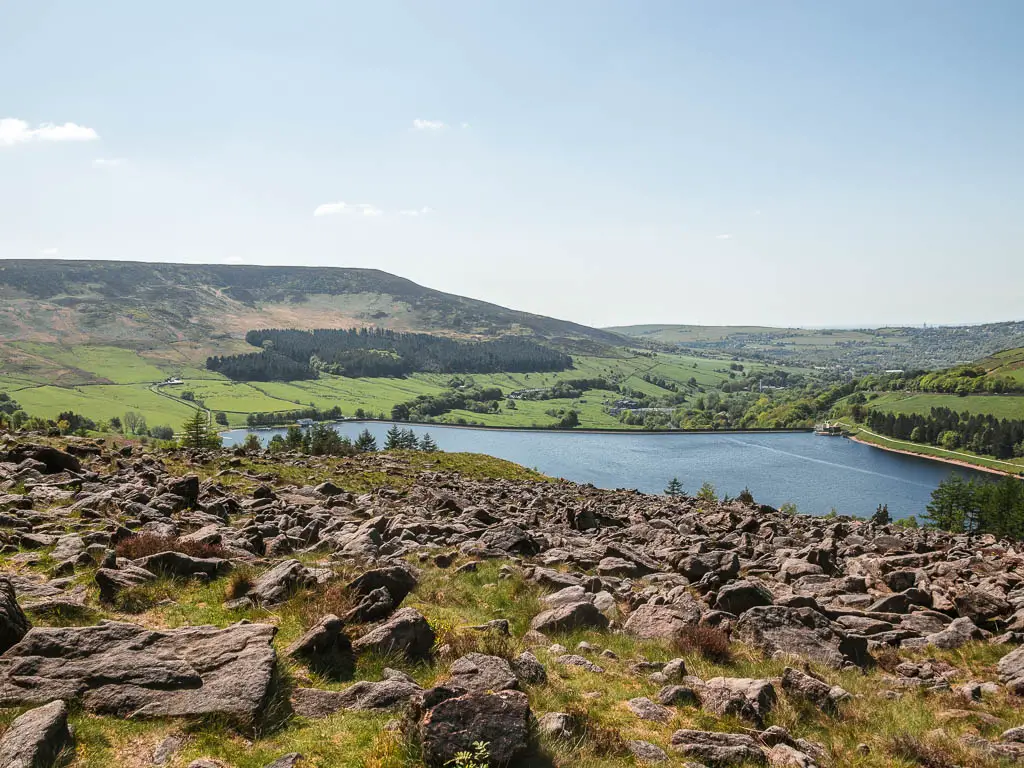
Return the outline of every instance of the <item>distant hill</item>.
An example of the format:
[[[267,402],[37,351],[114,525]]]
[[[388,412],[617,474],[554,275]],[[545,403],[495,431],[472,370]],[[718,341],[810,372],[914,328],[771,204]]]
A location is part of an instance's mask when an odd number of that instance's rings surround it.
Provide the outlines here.
[[[282,267],[172,264],[110,261],[0,260],[0,339],[8,341],[106,344],[136,346],[242,339],[249,329],[375,326],[469,336],[492,336],[512,333],[533,335],[556,341],[622,344],[621,336],[569,322],[518,311],[477,300],[440,292],[379,270],[323,267]]]
[[[1024,347],[1007,349],[979,360],[977,364],[986,370],[986,376],[1012,379],[1024,386]]]
[[[810,329],[745,326],[643,325],[608,328],[604,330],[643,340],[651,344],[745,358],[802,365],[849,367],[860,373],[889,369],[938,369],[976,360],[1003,350],[1024,346],[1024,320],[970,326],[897,327],[873,329]]]

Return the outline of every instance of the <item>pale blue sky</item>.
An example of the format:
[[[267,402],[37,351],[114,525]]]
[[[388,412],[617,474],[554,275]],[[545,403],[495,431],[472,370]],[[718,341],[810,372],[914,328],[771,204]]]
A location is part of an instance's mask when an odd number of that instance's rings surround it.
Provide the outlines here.
[[[174,2],[0,1],[0,258],[44,257],[377,267],[442,290],[595,325],[654,322],[813,325],[988,321],[1024,318],[1024,4],[1016,0],[601,1],[377,0],[370,2]]]

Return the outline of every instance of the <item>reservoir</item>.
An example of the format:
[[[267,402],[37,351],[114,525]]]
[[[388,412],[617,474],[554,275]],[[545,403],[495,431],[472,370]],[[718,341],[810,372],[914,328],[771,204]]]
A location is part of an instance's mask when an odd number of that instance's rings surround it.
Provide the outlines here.
[[[699,434],[536,432],[488,430],[431,425],[410,427],[419,436],[428,431],[442,451],[483,453],[506,459],[553,476],[610,489],[635,488],[648,493],[661,493],[672,478],[678,476],[687,494],[695,494],[706,480],[714,485],[719,495],[735,496],[747,486],[757,501],[778,507],[785,503],[795,504],[801,513],[824,515],[834,509],[840,514],[870,515],[879,504],[887,504],[893,518],[923,515],[937,484],[954,472],[970,477],[992,477],[977,471],[878,449],[844,438],[816,436],[810,433],[721,433]],[[332,425],[339,433],[354,438],[367,427],[382,447],[390,423],[342,422]],[[222,433],[227,446],[243,442],[248,430],[240,429]],[[275,434],[285,434],[284,428],[256,431],[265,444]]]

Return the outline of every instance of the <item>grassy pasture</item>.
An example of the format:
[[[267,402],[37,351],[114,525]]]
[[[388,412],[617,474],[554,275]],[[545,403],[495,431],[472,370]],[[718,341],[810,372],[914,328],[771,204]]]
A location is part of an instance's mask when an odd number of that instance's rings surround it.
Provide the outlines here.
[[[970,395],[963,397],[951,394],[890,392],[880,394],[877,398],[869,400],[868,407],[886,412],[928,415],[933,407],[946,407],[958,412],[966,412],[979,415],[990,414],[999,418],[1014,419],[1024,419],[1024,395]]]
[[[177,428],[192,415],[193,409],[184,403],[162,396],[151,391],[146,384],[124,385],[86,385],[70,388],[50,386],[41,386],[17,390],[11,394],[28,414],[55,419],[60,412],[70,410],[97,420],[105,420],[115,416],[122,418],[128,410],[140,412],[146,419],[150,426],[167,425]],[[0,391],[10,391],[5,386],[6,382],[0,378]]]
[[[78,369],[110,382],[119,384],[142,383],[149,383],[162,380],[168,376],[168,368],[157,366],[143,358],[135,351],[119,347],[80,345],[70,347],[48,344],[21,343],[16,346],[33,355],[51,360],[62,366]]]
[[[368,415],[389,414],[395,404],[444,391],[453,377],[446,374],[416,374],[404,379],[355,379],[325,374],[315,380],[283,382],[235,382],[196,366],[197,354],[216,352],[189,343],[139,351],[120,347],[89,345],[68,346],[23,342],[0,346],[0,364],[4,354],[17,354],[22,362],[32,361],[31,374],[0,371],[0,391],[11,393],[30,414],[51,418],[68,409],[98,420],[124,415],[127,410],[141,411],[150,425],[178,426],[190,416],[193,406],[180,398],[187,389],[210,410],[226,412],[230,426],[244,426],[247,413],[292,411],[313,406],[324,410],[339,405],[347,416],[362,408]],[[482,387],[500,387],[505,394],[515,390],[553,387],[558,381],[602,377],[619,381],[624,386],[656,397],[669,391],[642,378],[646,373],[685,386],[692,377],[700,387],[713,388],[730,379],[730,360],[671,354],[639,354],[619,347],[601,355],[574,355],[574,369],[550,373],[503,373],[460,376]],[[452,423],[460,418],[493,426],[549,426],[557,420],[545,411],[573,408],[579,413],[583,426],[590,428],[621,428],[618,420],[604,412],[603,402],[617,397],[615,392],[590,391],[578,399],[518,402],[516,409],[508,409],[503,402],[499,414],[453,412],[438,419]],[[152,391],[150,387],[172,375],[184,378],[184,384]],[[757,363],[744,363],[748,371],[768,367]]]

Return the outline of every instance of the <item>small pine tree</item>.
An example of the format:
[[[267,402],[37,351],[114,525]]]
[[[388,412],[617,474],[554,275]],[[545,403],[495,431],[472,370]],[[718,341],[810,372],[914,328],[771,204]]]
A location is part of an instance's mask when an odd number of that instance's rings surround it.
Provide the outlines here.
[[[666,496],[673,497],[682,496],[684,493],[683,485],[677,477],[673,477],[666,487],[664,492]]]
[[[879,504],[870,521],[874,524],[880,526],[889,525],[892,521],[887,505],[888,504]]]
[[[429,433],[424,433],[419,443],[419,450],[430,453],[438,451],[438,446]]]
[[[706,502],[718,502],[717,492],[713,484],[707,481],[705,481],[698,492],[697,497],[699,499]]]
[[[284,441],[289,450],[299,450],[303,447],[304,434],[301,428],[296,425],[290,425],[287,429],[286,435]]]
[[[419,450],[419,443],[413,430],[410,428],[402,431],[400,446],[402,449],[409,450]]]
[[[386,439],[384,449],[389,451],[399,449],[403,447],[403,431],[395,424],[386,432]]]
[[[220,442],[219,437],[209,429],[208,419],[205,412],[197,409],[189,420],[182,426],[182,435],[180,440],[182,447],[197,449],[208,448]]]
[[[360,452],[375,452],[378,448],[376,439],[373,436],[368,429],[364,429],[357,438],[354,444],[355,449]]]

